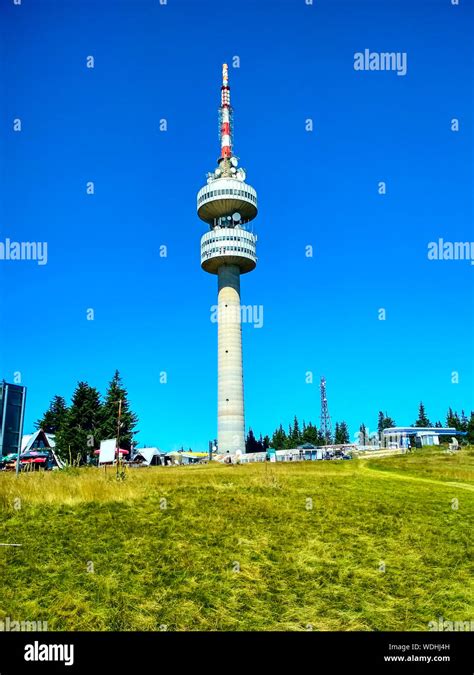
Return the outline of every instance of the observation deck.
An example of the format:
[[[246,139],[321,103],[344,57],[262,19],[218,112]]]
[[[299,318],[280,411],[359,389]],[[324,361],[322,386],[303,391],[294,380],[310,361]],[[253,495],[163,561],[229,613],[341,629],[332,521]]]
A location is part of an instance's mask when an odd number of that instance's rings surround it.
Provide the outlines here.
[[[242,274],[252,271],[256,266],[257,262],[256,249],[256,236],[252,233],[240,227],[217,227],[203,235],[201,239],[201,267],[206,271],[213,274],[218,274],[219,267],[225,264],[230,265],[238,265]]]
[[[256,217],[258,211],[257,206],[257,194],[254,188],[240,180],[228,177],[213,180],[199,191],[197,197],[197,211],[198,215],[201,219],[209,224],[213,224],[216,219],[227,216],[231,216],[235,213],[239,213],[243,222],[247,222]]]

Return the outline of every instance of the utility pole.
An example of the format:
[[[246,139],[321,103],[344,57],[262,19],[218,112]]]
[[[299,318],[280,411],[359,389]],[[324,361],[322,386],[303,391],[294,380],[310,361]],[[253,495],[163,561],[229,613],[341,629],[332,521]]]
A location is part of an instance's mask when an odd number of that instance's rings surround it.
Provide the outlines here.
[[[120,398],[118,402],[118,409],[117,432],[117,450],[116,475],[117,481],[123,477],[121,470],[121,464],[120,441],[121,416],[122,410],[122,398]]]

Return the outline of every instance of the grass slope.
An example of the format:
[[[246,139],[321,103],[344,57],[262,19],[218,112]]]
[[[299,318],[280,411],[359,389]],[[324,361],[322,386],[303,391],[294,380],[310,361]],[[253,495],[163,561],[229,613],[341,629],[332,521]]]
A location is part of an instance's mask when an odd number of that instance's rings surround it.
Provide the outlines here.
[[[46,474],[0,475],[0,543],[22,543],[22,547],[0,547],[1,600],[0,619],[47,621],[50,630],[427,630],[428,622],[442,616],[447,620],[470,620],[473,616],[472,548],[474,452],[471,448],[452,456],[433,450],[378,460],[163,468],[129,471],[125,482],[117,484],[113,474],[87,468]]]

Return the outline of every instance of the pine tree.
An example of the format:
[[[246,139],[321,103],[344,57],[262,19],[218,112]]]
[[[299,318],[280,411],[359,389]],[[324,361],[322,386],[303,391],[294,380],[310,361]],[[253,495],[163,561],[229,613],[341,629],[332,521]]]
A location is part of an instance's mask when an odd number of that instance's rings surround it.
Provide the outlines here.
[[[474,445],[474,411],[471,411],[471,413],[468,424],[467,430],[467,434],[466,439],[469,444]]]
[[[302,440],[302,436],[300,430],[299,423],[297,418],[295,415],[294,420],[293,427],[290,426],[291,432],[289,439],[289,445],[290,449],[293,449],[300,445]]]
[[[266,451],[270,446],[270,439],[268,435],[265,435],[263,439],[263,450]]]
[[[246,453],[254,453],[259,451],[259,445],[255,437],[253,430],[250,427],[249,429],[246,440]]]
[[[384,429],[388,428],[392,428],[396,426],[396,423],[394,419],[390,417],[385,413],[384,424]]]
[[[451,407],[449,407],[446,417],[446,426],[451,428],[456,427],[456,424],[459,419],[457,413],[454,413]]]
[[[329,431],[325,434],[322,429],[318,430],[319,441],[318,445],[324,446],[325,445],[329,445],[332,443],[333,439],[332,433]]]
[[[44,414],[35,424],[36,429],[42,429],[45,433],[56,434],[61,428],[65,420],[68,408],[67,407],[65,399],[61,396],[56,395],[53,398],[48,409]]]
[[[469,429],[468,428],[469,421],[465,414],[465,410],[462,410],[461,413],[460,423],[459,430],[465,432]]]
[[[332,438],[330,433],[328,432],[327,436],[323,433],[322,429],[317,429],[317,433],[318,441],[316,444],[318,446],[324,446],[329,444],[332,442]]]
[[[310,422],[305,427],[302,438],[303,443],[309,443],[317,447],[320,443],[320,440],[317,428]]]
[[[383,411],[379,411],[378,416],[378,432],[380,433],[383,431],[384,427],[384,421],[385,417]]]
[[[100,434],[102,439],[117,438],[119,406],[121,400],[120,429],[120,435],[119,439],[120,447],[130,451],[134,443],[135,428],[137,424],[138,420],[137,416],[131,411],[128,399],[128,393],[124,387],[118,370],[116,370],[114,375],[107,388],[105,399],[101,412],[100,429]]]
[[[340,424],[339,430],[340,434],[340,442],[341,444],[345,444],[349,443],[349,431],[347,423],[343,420]]]
[[[280,424],[279,428],[273,433],[271,443],[271,447],[275,449],[283,449],[286,447],[287,437],[282,425]]]
[[[362,445],[367,445],[367,431],[366,427],[364,423],[362,423],[359,428],[359,444]]]
[[[337,445],[345,444],[349,442],[349,432],[348,427],[345,421],[340,422],[342,423],[336,423],[335,428],[335,438],[334,443]]]
[[[79,382],[73,395],[71,405],[67,412],[60,429],[56,435],[56,446],[61,457],[67,460],[71,458],[74,462],[79,457],[82,463],[86,462],[92,451],[98,448],[102,438],[100,430],[101,410],[100,393],[83,381]]]
[[[385,415],[382,411],[379,411],[378,416],[378,433],[382,433],[384,429],[391,428],[396,426],[395,420],[388,416],[385,411]]]
[[[419,407],[418,418],[414,424],[415,427],[432,427],[431,423],[428,418],[425,411],[424,404],[420,401]]]

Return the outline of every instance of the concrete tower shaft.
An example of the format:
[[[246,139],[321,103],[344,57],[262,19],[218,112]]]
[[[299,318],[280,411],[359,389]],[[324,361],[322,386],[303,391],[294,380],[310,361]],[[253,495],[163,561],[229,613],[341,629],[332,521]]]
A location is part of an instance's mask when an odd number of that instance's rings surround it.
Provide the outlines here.
[[[257,265],[256,244],[257,239],[248,224],[257,216],[257,193],[246,181],[246,171],[239,167],[238,158],[233,155],[233,122],[227,64],[224,64],[222,73],[221,104],[219,111],[219,130],[221,150],[217,168],[207,175],[207,183],[197,194],[197,214],[210,228],[201,238],[201,266],[205,271],[218,276],[218,298],[217,311],[218,333],[218,446],[220,453],[245,452],[244,394],[243,381],[240,276],[253,270]]]
[[[221,451],[233,453],[239,450],[245,451],[245,436],[242,349],[240,289],[240,270],[237,265],[229,264],[224,264],[219,267],[218,274],[218,446]]]

